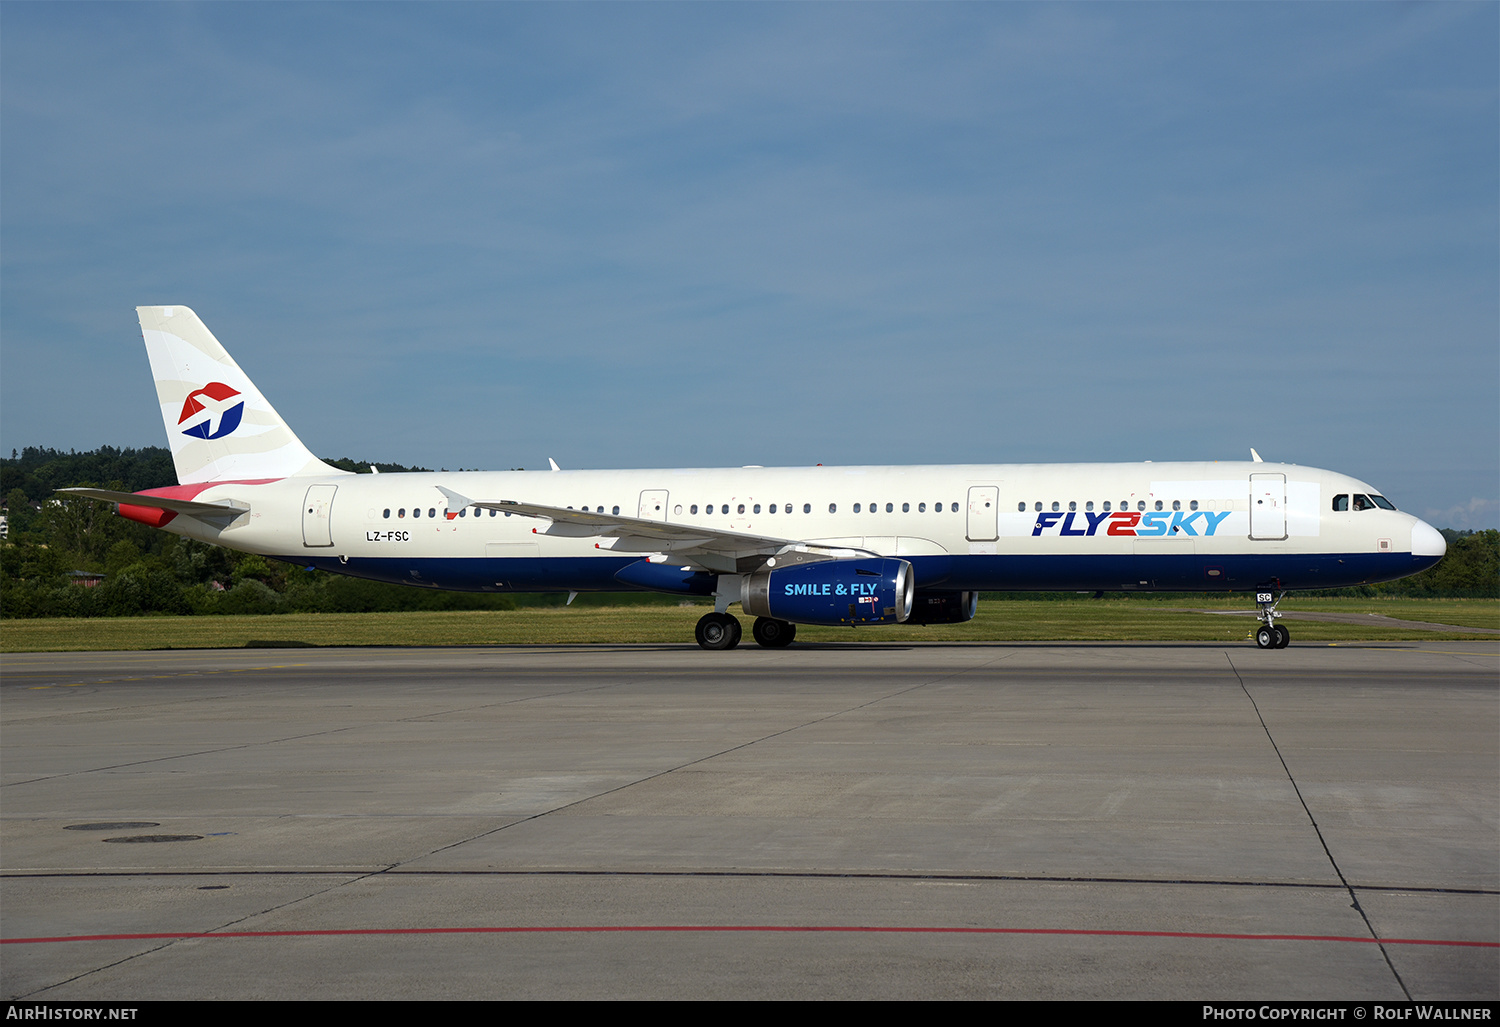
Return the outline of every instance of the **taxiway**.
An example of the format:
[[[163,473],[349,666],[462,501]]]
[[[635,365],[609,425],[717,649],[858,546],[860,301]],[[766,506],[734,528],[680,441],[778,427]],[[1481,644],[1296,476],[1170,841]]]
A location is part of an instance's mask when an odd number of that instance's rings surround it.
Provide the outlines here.
[[[687,646],[484,647],[439,649],[290,649],[10,655],[0,658],[0,984],[7,999],[666,997],[1491,999],[1500,994],[1500,643],[1438,642],[1255,649],[1241,644],[835,645],[711,653]]]

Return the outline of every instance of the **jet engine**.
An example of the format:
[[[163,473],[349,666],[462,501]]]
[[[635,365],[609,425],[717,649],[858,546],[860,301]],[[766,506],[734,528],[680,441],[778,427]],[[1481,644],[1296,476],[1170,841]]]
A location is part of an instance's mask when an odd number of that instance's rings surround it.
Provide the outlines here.
[[[815,560],[811,562],[795,562],[800,554],[770,558],[762,568],[742,578],[741,604],[745,614],[794,623],[824,625],[887,624],[905,622],[913,610],[914,578],[910,563],[901,559],[876,557]]]
[[[978,591],[950,591],[916,590],[911,613],[906,623],[916,625],[924,625],[968,622],[976,615],[978,596]]]

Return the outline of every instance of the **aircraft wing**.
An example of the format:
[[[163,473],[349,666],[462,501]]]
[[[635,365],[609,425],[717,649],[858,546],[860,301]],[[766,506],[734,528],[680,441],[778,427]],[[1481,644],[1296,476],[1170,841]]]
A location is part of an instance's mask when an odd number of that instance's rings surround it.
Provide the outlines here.
[[[176,513],[199,517],[212,516],[218,517],[239,515],[250,508],[245,504],[232,501],[214,502],[204,502],[92,488],[66,488],[55,490],[60,496],[83,498],[147,508],[167,510]]]
[[[667,552],[690,559],[697,554],[735,559],[760,555],[770,556],[800,543],[796,540],[639,518],[515,501],[476,502],[443,486],[435,486],[448,500],[447,516],[451,518],[467,506],[549,520],[547,527],[532,529],[539,534],[577,538],[596,537],[610,539],[611,543],[599,547],[621,552]],[[723,570],[716,560],[701,561],[706,568]]]

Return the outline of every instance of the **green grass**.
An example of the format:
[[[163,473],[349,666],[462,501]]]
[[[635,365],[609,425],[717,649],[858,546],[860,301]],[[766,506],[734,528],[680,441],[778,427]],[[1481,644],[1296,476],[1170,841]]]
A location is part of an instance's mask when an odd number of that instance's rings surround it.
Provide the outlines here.
[[[10,652],[277,646],[415,646],[509,644],[610,644],[691,643],[694,623],[707,607],[699,606],[528,608],[506,611],[460,611],[364,614],[296,614],[269,616],[6,620],[0,623],[0,651]],[[1248,639],[1256,623],[1248,599],[1175,598],[1168,602],[1134,596],[1127,598],[1046,601],[982,601],[975,621],[959,625],[865,628],[799,627],[798,639],[805,641],[1235,641]],[[1383,614],[1394,618],[1500,629],[1500,600],[1295,599],[1284,602],[1283,610]],[[1437,632],[1370,625],[1287,620],[1295,641],[1429,640],[1500,637],[1483,633]],[[1245,611],[1242,617],[1184,612],[1182,606]],[[748,645],[750,619],[742,617]]]

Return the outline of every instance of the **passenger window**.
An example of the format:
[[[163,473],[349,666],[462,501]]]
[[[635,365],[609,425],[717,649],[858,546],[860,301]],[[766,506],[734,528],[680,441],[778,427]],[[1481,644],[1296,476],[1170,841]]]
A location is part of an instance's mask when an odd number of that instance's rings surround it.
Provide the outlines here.
[[[857,513],[861,512],[861,503],[855,503],[852,508],[853,512]]]
[[[1018,503],[1018,512],[1025,512],[1026,508],[1026,504],[1023,500],[1022,502]]]
[[[951,512],[958,512],[959,508],[959,504],[956,502],[951,503]]]
[[[806,514],[810,514],[811,507],[810,504],[805,503],[803,507],[803,512]]]
[[[1181,504],[1179,500],[1174,500],[1172,503],[1172,509],[1175,511],[1181,511]]]
[[[927,508],[925,502],[923,502],[918,504],[918,512],[926,512]]]
[[[830,503],[828,507],[828,512],[831,514],[836,512],[836,503]]]
[[[1041,512],[1044,505],[1040,502],[1036,502],[1034,508],[1034,512]]]
[[[745,504],[737,504],[737,513],[741,515],[745,513]]]
[[[721,513],[727,515],[730,511],[729,504],[723,504],[721,507]]]
[[[385,519],[389,519],[391,515],[391,511],[388,507],[383,510],[383,516]]]
[[[1070,501],[1068,505],[1068,510],[1071,512],[1076,512],[1077,508],[1076,501]]]
[[[405,517],[406,513],[405,507],[398,510],[398,519]]]
[[[1163,501],[1157,500],[1154,505],[1156,511],[1161,511],[1163,508]]]
[[[466,514],[466,508],[460,510],[458,514],[459,517],[464,517]]]
[[[420,508],[413,508],[412,514],[414,518],[421,518],[421,512]]]
[[[612,515],[618,516],[620,512],[620,509],[618,505],[612,507]],[[696,506],[693,507],[693,512],[696,513]],[[680,505],[677,510],[680,514]]]
[[[1094,504],[1093,501],[1087,501],[1085,505],[1085,512],[1092,512],[1094,508]]]
[[[431,518],[436,516],[434,508],[428,508],[428,517]]]
[[[1346,512],[1349,508],[1349,494],[1339,494],[1334,497],[1332,504],[1333,511],[1338,512]]]
[[[761,512],[761,508],[760,504],[755,504],[753,507],[753,513],[758,514]],[[743,513],[743,504],[740,509]]]
[[[1197,500],[1190,501],[1189,510],[1195,511],[1199,509],[1199,504]]]
[[[905,513],[910,511],[909,503],[902,503],[902,512]]]
[[[1111,501],[1104,501],[1102,504],[1102,509],[1105,513],[1111,511]]]
[[[885,512],[889,513],[893,512],[893,504],[888,501],[885,505]]]
[[[1058,512],[1060,509],[1060,503],[1054,500],[1051,505],[1051,510],[1054,512]]]
[[[1144,500],[1140,500],[1137,504],[1138,511],[1144,511],[1146,507],[1146,504]]]

